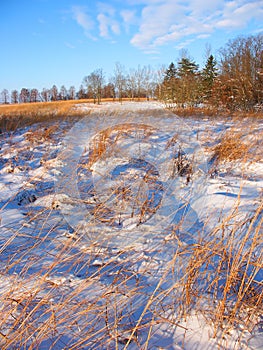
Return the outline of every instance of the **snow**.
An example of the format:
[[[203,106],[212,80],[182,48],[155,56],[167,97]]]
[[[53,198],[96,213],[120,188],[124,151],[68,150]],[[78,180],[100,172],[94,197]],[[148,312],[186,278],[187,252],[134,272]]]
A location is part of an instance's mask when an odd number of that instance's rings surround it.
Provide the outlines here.
[[[258,325],[250,332],[237,327],[222,336],[213,337],[213,326],[197,308],[185,319],[179,319],[178,305],[173,305],[174,288],[180,275],[181,266],[172,266],[178,247],[197,243],[196,234],[204,236],[237,206],[240,221],[255,211],[262,199],[263,177],[263,159],[243,162],[242,168],[238,163],[221,164],[214,175],[209,175],[215,164],[210,164],[211,149],[222,133],[233,126],[233,121],[190,118],[183,120],[166,111],[159,102],[135,102],[111,103],[99,104],[76,104],[74,109],[87,111],[87,117],[75,122],[65,122],[54,136],[36,144],[32,140],[35,131],[46,126],[41,124],[17,130],[11,134],[2,134],[0,141],[0,250],[1,256],[0,271],[1,313],[6,316],[0,323],[0,342],[2,348],[14,324],[14,315],[18,320],[23,310],[23,300],[29,300],[26,311],[32,316],[27,320],[29,329],[35,329],[35,335],[28,340],[27,346],[34,343],[33,348],[46,349],[74,348],[74,344],[79,342],[79,349],[140,349],[147,344],[149,349],[213,349],[219,347],[227,349],[262,349],[263,333]],[[89,157],[95,137],[106,130],[112,136],[105,151],[88,167]],[[48,323],[47,334],[38,344],[37,327]],[[50,324],[52,311],[59,323]],[[179,165],[184,173],[180,177],[176,172]],[[88,333],[90,337],[81,346],[81,341]],[[258,121],[254,133],[263,128]],[[124,124],[124,129],[120,134],[118,127]],[[120,335],[115,345],[116,331]],[[174,142],[169,142],[175,135]]]

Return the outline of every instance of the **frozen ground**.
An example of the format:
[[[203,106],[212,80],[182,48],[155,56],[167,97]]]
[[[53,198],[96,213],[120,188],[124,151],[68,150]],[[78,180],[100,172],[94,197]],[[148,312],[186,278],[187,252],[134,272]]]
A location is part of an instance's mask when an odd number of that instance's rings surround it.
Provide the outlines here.
[[[184,268],[190,258],[187,249],[206,239],[212,231],[231,215],[225,228],[250,219],[262,202],[263,166],[261,150],[263,125],[261,121],[238,123],[230,119],[208,118],[188,118],[184,120],[163,109],[159,103],[130,103],[119,104],[106,103],[100,106],[89,104],[77,104],[74,109],[87,110],[87,117],[77,121],[65,120],[58,124],[47,123],[17,130],[12,133],[0,135],[0,221],[0,283],[1,302],[0,343],[3,349],[199,349],[263,349],[262,319],[252,320],[253,328],[247,329],[237,322],[230,331],[219,330],[215,337],[212,323],[200,309],[200,305],[189,312],[182,312],[185,303],[176,296],[182,292],[180,284]],[[241,132],[245,140],[254,142],[253,159],[217,164],[212,158],[212,149],[227,129]],[[256,281],[262,289],[262,270],[259,269]],[[237,249],[243,233],[240,229],[240,236],[232,238]],[[257,217],[257,228],[262,217],[260,212]],[[255,253],[262,254],[262,244]]]

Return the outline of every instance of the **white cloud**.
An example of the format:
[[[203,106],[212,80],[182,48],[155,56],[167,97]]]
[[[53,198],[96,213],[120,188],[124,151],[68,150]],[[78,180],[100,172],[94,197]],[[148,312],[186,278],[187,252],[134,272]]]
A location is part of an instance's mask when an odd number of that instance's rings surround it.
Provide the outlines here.
[[[65,42],[65,44],[68,48],[73,49],[75,49],[75,46],[68,42]]]
[[[120,11],[120,15],[122,19],[123,23],[126,33],[128,33],[131,25],[135,25],[139,23],[139,22],[136,16],[136,11],[134,10],[125,9],[125,10]]]
[[[93,29],[95,24],[93,20],[88,16],[84,7],[77,6],[73,6],[72,9],[73,19],[77,21],[77,23],[81,26],[84,31],[85,35],[89,37],[90,38],[95,39],[91,34],[91,30]]]
[[[216,25],[220,28],[241,28],[247,25],[250,20],[254,18],[259,18],[257,19],[263,18],[263,1],[258,1],[246,2],[242,4],[242,1],[232,1],[226,4],[224,11],[222,15],[222,19],[219,20]]]
[[[120,35],[122,29],[128,34],[135,30],[132,35],[129,43],[145,52],[157,52],[160,47],[170,43],[181,46],[185,46],[196,39],[203,39],[208,37],[218,30],[227,30],[230,32],[247,26],[252,19],[258,20],[260,26],[260,20],[263,16],[263,0],[213,0],[209,1],[205,0],[127,0],[117,7],[115,7],[104,0],[92,3],[94,4],[88,8],[77,6],[72,8],[73,17],[83,29],[86,36],[90,38],[94,39],[93,33],[105,39],[111,40],[116,40],[116,36]],[[91,16],[87,11],[87,8],[90,12]]]
[[[99,13],[103,13],[109,15],[111,17],[113,17],[114,16],[116,11],[113,6],[109,5],[108,3],[98,2],[97,5],[98,11]]]
[[[128,0],[128,4],[138,4],[143,5],[138,32],[131,38],[131,44],[143,50],[150,50],[169,43],[176,42],[180,45],[185,45],[193,40],[193,38],[204,38],[209,36],[218,29],[224,29],[233,30],[246,27],[251,20],[255,18],[259,20],[263,17],[263,0],[257,0],[253,1],[245,0],[235,0],[229,1],[215,0],[211,1],[203,0],[187,0],[183,2],[179,0]],[[182,44],[179,41],[184,40]]]
[[[120,26],[118,22],[113,18],[103,13],[99,13],[97,17],[97,19],[99,23],[100,36],[104,38],[110,38],[110,32],[116,35],[119,35],[120,33]]]
[[[189,39],[187,40],[182,42],[177,45],[176,48],[179,50],[186,48],[190,43],[194,41],[194,39]]]

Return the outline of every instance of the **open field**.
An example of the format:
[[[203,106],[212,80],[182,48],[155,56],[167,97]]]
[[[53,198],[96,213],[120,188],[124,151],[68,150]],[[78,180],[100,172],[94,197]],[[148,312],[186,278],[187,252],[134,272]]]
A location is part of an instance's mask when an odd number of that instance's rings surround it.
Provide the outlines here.
[[[263,160],[262,156],[263,118],[242,118],[201,116],[179,117],[156,102],[104,102],[99,106],[86,101],[68,101],[61,103],[1,106],[0,163],[0,343],[1,349],[142,349],[243,349],[260,350],[263,343],[263,237],[262,233],[263,207]]]
[[[13,104],[0,104],[0,129],[9,131],[10,130],[14,130],[20,127],[30,125],[33,123],[49,120],[49,119],[56,120],[69,116],[85,116],[87,113],[87,109],[75,108],[76,104],[88,104],[89,106],[88,110],[92,110],[96,106],[91,99],[83,99],[81,100],[68,100],[64,101],[42,102],[31,103]],[[117,99],[114,101],[111,99],[103,99],[103,103],[113,102],[119,103]],[[131,99],[126,99],[122,98],[123,102],[129,101]],[[140,101],[144,101],[146,99],[141,98]]]

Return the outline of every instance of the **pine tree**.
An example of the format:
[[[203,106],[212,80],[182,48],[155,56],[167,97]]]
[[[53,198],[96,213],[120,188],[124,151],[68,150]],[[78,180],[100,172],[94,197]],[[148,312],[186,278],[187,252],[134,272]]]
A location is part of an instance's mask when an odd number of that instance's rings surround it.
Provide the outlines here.
[[[193,60],[192,62],[189,58],[183,57],[178,63],[178,76],[182,78],[187,77],[194,76],[197,74],[198,70],[198,66]]]
[[[176,78],[177,72],[176,68],[173,62],[171,62],[168,68],[165,72],[164,81],[166,82],[171,80],[172,79]]]
[[[182,107],[185,107],[185,104],[192,106],[197,104],[200,99],[200,76],[198,70],[198,65],[193,61],[187,57],[183,57],[178,63],[178,67],[177,72],[180,82],[179,86],[178,97],[177,98]]]
[[[204,99],[208,100],[211,96],[212,92],[212,88],[215,80],[218,74],[217,63],[213,55],[210,55],[207,60],[206,64],[201,73],[202,79],[202,90],[203,88]]]
[[[172,103],[176,102],[177,88],[177,71],[175,66],[173,62],[171,62],[168,68],[165,72],[163,84],[163,91],[164,99]]]

